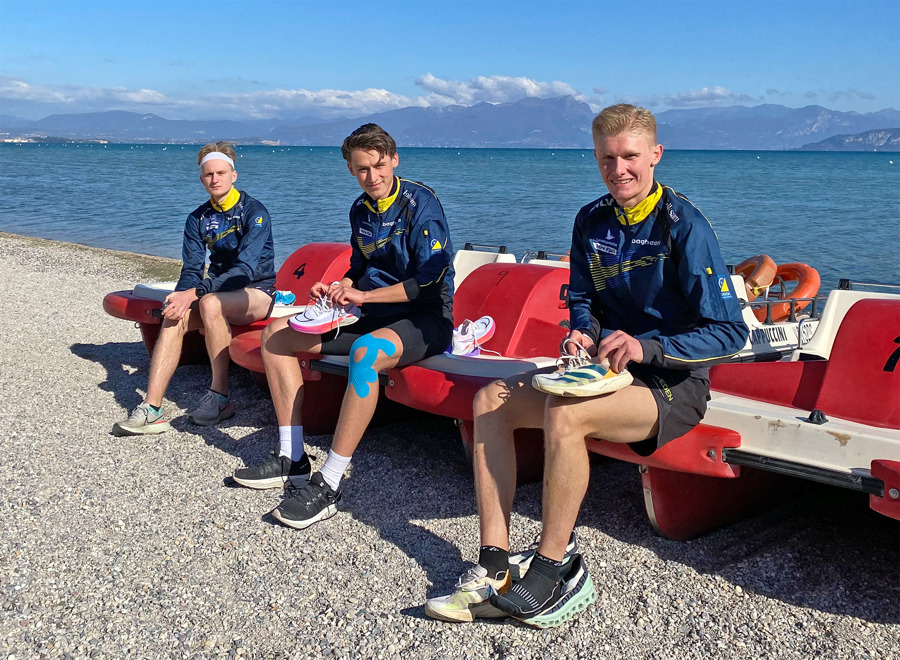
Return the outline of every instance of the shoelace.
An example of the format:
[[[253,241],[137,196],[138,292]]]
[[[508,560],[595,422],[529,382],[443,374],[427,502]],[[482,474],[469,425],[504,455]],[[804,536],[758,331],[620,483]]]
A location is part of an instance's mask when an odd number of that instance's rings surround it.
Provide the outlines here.
[[[310,310],[307,310],[307,316],[309,316],[309,312],[311,311],[314,317],[316,317],[327,312],[327,311],[335,309],[332,303],[325,295],[320,295]]]
[[[339,317],[342,312],[344,311],[342,307],[335,306],[326,296],[320,295],[318,299],[314,304],[311,311],[313,315],[312,318],[316,318],[323,314],[324,314],[331,310],[332,314],[332,321]],[[339,337],[340,329],[340,324],[338,324],[335,333],[335,338]],[[309,318],[308,314],[310,310],[308,308],[307,313],[307,318]]]
[[[307,482],[305,485],[299,487],[293,486],[289,480],[285,489],[289,498],[301,499],[307,509],[311,504],[320,499],[324,499],[326,495],[325,491],[321,489],[311,482]]]
[[[557,366],[567,370],[581,367],[591,363],[591,357],[583,346],[573,339],[570,338],[565,340],[560,358],[557,361]],[[566,353],[566,348],[570,343],[577,347],[574,355]]]
[[[473,581],[481,579],[483,576],[478,571],[478,565],[467,570],[465,574],[458,578],[457,587],[461,587],[466,584]]]

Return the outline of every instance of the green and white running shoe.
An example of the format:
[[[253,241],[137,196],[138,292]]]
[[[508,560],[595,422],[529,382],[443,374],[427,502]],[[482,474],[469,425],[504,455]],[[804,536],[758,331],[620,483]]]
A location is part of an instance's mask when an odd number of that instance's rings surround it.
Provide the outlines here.
[[[509,571],[505,572],[502,579],[492,579],[488,577],[487,569],[477,564],[460,577],[454,591],[449,595],[426,600],[425,611],[426,615],[435,619],[452,622],[470,622],[477,618],[501,618],[509,615],[491,605],[490,598],[492,594],[505,592],[511,584]]]
[[[548,600],[540,604],[517,583],[507,593],[513,600],[502,594],[493,595],[491,602],[505,612],[524,623],[541,629],[556,627],[568,621],[595,601],[597,597],[595,585],[580,554],[574,554],[570,560],[568,569]]]
[[[114,424],[112,428],[112,434],[116,436],[127,436],[149,434],[158,434],[170,430],[171,424],[164,418],[161,407],[159,412],[154,412],[151,406],[144,401],[134,409],[126,420]]]
[[[548,394],[567,397],[589,397],[614,392],[633,383],[633,376],[625,369],[619,373],[612,371],[607,360],[597,363],[592,362],[590,356],[582,346],[573,340],[567,340],[566,344],[571,344],[577,347],[575,356],[564,352],[559,359],[560,370],[549,374],[536,374],[531,381],[535,389]]]

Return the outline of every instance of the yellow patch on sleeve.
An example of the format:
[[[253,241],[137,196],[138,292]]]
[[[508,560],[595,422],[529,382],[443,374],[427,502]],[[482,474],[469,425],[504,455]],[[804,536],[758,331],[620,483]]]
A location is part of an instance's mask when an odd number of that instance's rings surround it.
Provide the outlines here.
[[[710,275],[712,274],[712,272],[711,268],[707,267],[706,270],[707,274]]]

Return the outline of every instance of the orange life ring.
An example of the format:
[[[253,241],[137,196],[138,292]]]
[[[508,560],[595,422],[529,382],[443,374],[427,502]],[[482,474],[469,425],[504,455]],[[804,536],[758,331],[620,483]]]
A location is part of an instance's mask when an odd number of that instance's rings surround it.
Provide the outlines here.
[[[734,269],[734,273],[743,277],[748,301],[754,301],[763,290],[770,286],[774,280],[777,268],[773,259],[767,255],[761,254],[749,258],[737,265]]]
[[[801,263],[778,264],[776,275],[777,283],[782,287],[782,294],[780,298],[786,300],[808,298],[815,297],[820,287],[821,279],[817,271],[809,265]],[[792,303],[781,303],[771,305],[772,322],[779,322],[789,319]],[[810,304],[808,299],[793,305],[796,311],[801,310]],[[797,283],[793,290],[788,292],[785,285],[788,281]],[[766,309],[762,308],[756,312],[762,311],[764,315]]]

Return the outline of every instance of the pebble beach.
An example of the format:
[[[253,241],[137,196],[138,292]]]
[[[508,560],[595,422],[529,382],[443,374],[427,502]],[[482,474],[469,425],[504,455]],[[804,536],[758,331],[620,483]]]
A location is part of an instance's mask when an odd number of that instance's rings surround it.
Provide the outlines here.
[[[632,658],[900,658],[900,524],[869,510],[866,495],[810,484],[768,510],[690,542],[674,542],[656,535],[646,517],[637,466],[597,457],[576,530],[583,555],[597,587],[598,601],[563,627],[541,631],[509,619],[451,625],[426,618],[425,598],[447,594],[460,574],[477,560],[478,529],[473,480],[453,423],[443,419],[407,419],[368,430],[353,460],[340,513],[303,531],[285,528],[269,513],[282,499],[279,490],[253,491],[234,486],[227,478],[237,466],[259,462],[274,446],[277,436],[272,403],[247,372],[232,365],[230,384],[237,415],[214,428],[195,427],[184,418],[208,386],[209,366],[187,365],[177,370],[163,403],[174,430],[158,436],[114,438],[109,429],[142,400],[150,361],[134,325],[103,313],[103,295],[141,282],[176,278],[179,262],[0,233],[0,420],[4,424],[0,452],[0,659],[51,658]],[[528,484],[518,489],[513,512],[511,545],[515,551],[531,544],[540,530],[541,484]],[[307,438],[314,469],[323,463],[332,437],[324,435]]]

